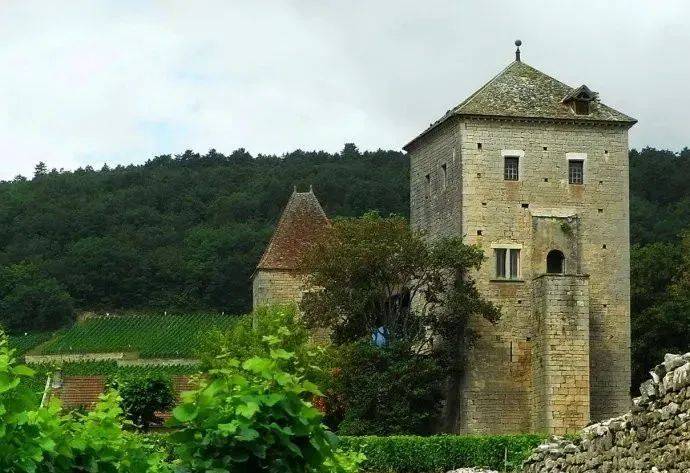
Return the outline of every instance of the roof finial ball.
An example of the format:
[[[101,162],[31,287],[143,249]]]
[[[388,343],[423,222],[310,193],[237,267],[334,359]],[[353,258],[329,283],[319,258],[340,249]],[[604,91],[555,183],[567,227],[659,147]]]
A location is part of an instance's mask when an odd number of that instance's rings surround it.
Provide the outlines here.
[[[517,48],[515,54],[516,61],[520,62],[521,58],[520,57],[520,46],[522,45],[522,41],[520,39],[516,39],[514,44],[518,47]]]

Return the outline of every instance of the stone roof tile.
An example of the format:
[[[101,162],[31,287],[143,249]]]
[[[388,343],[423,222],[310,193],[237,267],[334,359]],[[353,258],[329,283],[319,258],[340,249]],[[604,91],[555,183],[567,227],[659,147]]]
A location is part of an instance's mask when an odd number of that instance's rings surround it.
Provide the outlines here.
[[[420,137],[453,116],[481,116],[535,118],[585,122],[611,122],[632,125],[636,120],[602,103],[598,99],[591,102],[589,115],[576,115],[568,104],[564,103],[564,99],[572,94],[575,89],[543,73],[521,61],[515,61],[464,101],[449,111],[420,135],[405,146],[405,149]]]
[[[311,189],[309,192],[299,192],[295,190],[291,196],[276,227],[275,231],[257,267],[258,270],[268,270],[272,269],[291,270],[297,269],[307,249],[311,246],[330,223],[318,200]]]

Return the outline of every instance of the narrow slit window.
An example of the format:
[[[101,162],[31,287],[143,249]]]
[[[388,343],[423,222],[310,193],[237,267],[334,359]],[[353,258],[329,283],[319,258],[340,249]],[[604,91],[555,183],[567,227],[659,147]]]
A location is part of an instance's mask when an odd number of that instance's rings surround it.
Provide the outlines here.
[[[425,196],[426,198],[430,197],[430,193],[431,183],[430,174],[427,174],[425,177]]]
[[[447,186],[447,164],[445,163],[441,165],[442,177],[442,186],[443,190],[445,190]]]
[[[584,160],[569,160],[569,165],[568,169],[569,177],[569,184],[583,184],[584,180]]]
[[[519,158],[514,156],[506,156],[504,159],[504,180],[513,181],[517,181],[519,178]]]

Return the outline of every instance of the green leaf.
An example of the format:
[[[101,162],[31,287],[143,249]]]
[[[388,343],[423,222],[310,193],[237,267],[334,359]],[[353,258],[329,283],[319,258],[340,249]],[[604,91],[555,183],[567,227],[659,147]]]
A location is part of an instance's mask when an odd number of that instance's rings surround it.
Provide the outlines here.
[[[244,362],[242,365],[242,368],[247,371],[257,374],[262,374],[268,372],[273,366],[274,362],[270,359],[258,357],[252,357]]]
[[[270,354],[271,358],[275,359],[279,359],[286,360],[293,358],[294,356],[293,354],[281,348],[277,348],[279,349],[272,349],[270,350]]]
[[[25,365],[17,365],[12,368],[13,375],[14,374],[20,376],[30,376],[28,377],[34,376],[35,372],[34,370]]]
[[[259,411],[259,405],[255,402],[251,401],[246,404],[238,406],[236,410],[238,414],[244,417],[249,418],[253,417],[254,414]]]
[[[243,441],[251,441],[256,439],[259,438],[259,433],[255,430],[251,428],[244,427],[236,437],[238,440]]]
[[[195,405],[191,404],[183,404],[173,409],[172,414],[177,421],[184,422],[188,422],[196,418],[198,414],[198,409]]]

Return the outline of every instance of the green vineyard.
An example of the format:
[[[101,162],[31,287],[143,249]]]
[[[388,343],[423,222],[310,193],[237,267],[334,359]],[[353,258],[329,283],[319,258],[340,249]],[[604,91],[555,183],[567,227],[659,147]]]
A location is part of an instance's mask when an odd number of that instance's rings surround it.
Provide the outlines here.
[[[10,348],[16,350],[15,356],[19,356],[22,355],[33,348],[50,339],[52,332],[40,332],[36,333],[27,333],[8,335],[8,343]]]
[[[137,315],[94,317],[79,323],[57,334],[51,339],[30,353],[38,355],[124,352],[135,352],[142,358],[192,358],[196,356],[204,335],[214,330],[225,330],[230,328],[239,317],[229,315],[211,314],[161,315]]]

